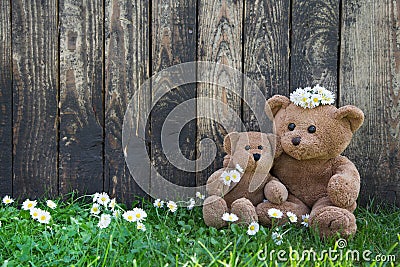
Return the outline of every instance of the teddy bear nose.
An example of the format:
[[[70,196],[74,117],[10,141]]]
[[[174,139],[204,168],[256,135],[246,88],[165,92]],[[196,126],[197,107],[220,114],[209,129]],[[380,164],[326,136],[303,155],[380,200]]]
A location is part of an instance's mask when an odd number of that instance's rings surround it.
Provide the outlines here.
[[[292,144],[295,146],[299,145],[301,141],[301,137],[294,137],[292,140]]]
[[[257,161],[261,158],[261,155],[257,153],[255,153],[254,155],[253,153],[254,160]]]

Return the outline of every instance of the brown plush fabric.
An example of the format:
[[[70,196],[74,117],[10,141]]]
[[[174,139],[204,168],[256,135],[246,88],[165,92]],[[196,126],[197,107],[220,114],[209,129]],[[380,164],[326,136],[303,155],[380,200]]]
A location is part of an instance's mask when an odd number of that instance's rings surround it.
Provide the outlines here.
[[[360,176],[355,166],[349,159],[340,155],[349,144],[354,132],[362,125],[364,118],[363,112],[355,106],[346,106],[338,109],[331,105],[319,106],[311,109],[299,107],[290,102],[288,98],[281,96],[273,96],[267,103],[274,116],[277,133],[283,152],[275,161],[271,173],[289,190],[289,196],[286,201],[280,202],[276,192],[277,188],[276,182],[267,184],[265,190],[266,195],[270,202],[258,205],[257,211],[260,222],[268,225],[270,221],[266,210],[272,207],[293,212],[298,215],[310,209],[310,226],[318,228],[321,235],[325,237],[340,233],[345,237],[356,232],[356,222],[353,213],[360,188]],[[283,191],[282,200],[286,197]],[[274,194],[272,200],[269,194]]]
[[[224,144],[225,150],[228,154],[224,161],[224,168],[218,170],[211,175],[207,182],[207,191],[209,196],[205,201],[203,205],[203,215],[205,223],[209,226],[217,228],[225,227],[226,223],[222,219],[222,215],[226,212],[230,212],[236,214],[239,218],[238,222],[248,224],[254,221],[258,222],[258,217],[254,206],[264,201],[264,188],[266,183],[272,178],[269,173],[273,163],[273,157],[275,150],[275,136],[258,132],[249,132],[239,133],[235,132],[229,134],[225,137]],[[244,171],[239,182],[237,183],[232,182],[230,186],[225,185],[220,177],[224,171],[230,171],[236,168],[237,163]],[[246,146],[251,146],[247,151]]]

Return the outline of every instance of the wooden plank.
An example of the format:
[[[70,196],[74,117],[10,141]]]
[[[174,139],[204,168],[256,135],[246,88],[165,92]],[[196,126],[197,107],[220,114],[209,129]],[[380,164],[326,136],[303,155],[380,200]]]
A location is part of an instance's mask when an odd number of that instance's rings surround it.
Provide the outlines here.
[[[60,11],[60,133],[59,156],[59,169],[60,189],[61,193],[67,193],[73,190],[83,193],[91,193],[103,191],[103,66],[103,3],[99,1],[75,0],[60,0]]]
[[[0,45],[0,152],[0,196],[8,195],[12,195],[12,73],[11,50],[11,16],[10,1],[0,1],[0,34],[1,38]]]
[[[255,83],[267,99],[276,94],[289,95],[289,79],[290,67],[289,62],[290,40],[290,1],[282,0],[258,0],[245,2],[244,41],[244,74]],[[255,131],[259,131],[259,126],[253,114],[247,105],[243,106],[243,120],[247,130]],[[247,87],[243,87],[244,95],[248,99],[253,99]],[[249,102],[254,103],[255,101]]]
[[[197,8],[195,0],[181,0],[177,1],[171,0],[158,0],[153,2],[152,9],[152,68],[153,74],[157,73],[168,67],[185,62],[196,61],[196,10]],[[184,171],[178,168],[166,158],[161,140],[161,131],[166,118],[174,108],[185,101],[196,97],[196,83],[181,86],[170,91],[161,98],[152,110],[151,123],[151,145],[152,163],[158,173],[168,180],[175,184],[185,186],[196,186],[196,176],[195,172]],[[179,134],[179,145],[180,151],[175,151],[174,156],[181,152],[188,160],[195,160],[196,145],[196,120],[194,119],[185,126]],[[169,76],[154,82],[159,82],[166,86],[170,85],[173,81],[169,80]],[[178,129],[173,128],[174,133],[166,133],[167,137],[175,134]],[[155,183],[151,188],[158,188]],[[170,146],[171,144],[164,143],[164,146]]]
[[[198,10],[198,34],[199,38],[198,45],[198,59],[202,61],[209,61],[224,64],[236,69],[242,72],[242,32],[243,6],[244,2],[239,0],[215,0],[211,1],[207,0],[200,0]],[[201,157],[201,161],[206,162],[212,162],[207,168],[202,171],[198,168],[197,185],[204,185],[209,176],[217,169],[221,168],[223,157],[225,154],[223,150],[223,139],[226,134],[227,129],[233,128],[232,121],[223,119],[219,114],[220,108],[216,105],[212,105],[207,101],[202,101],[197,103],[197,113],[211,115],[215,120],[198,117],[197,124],[197,145],[204,139],[210,139],[216,144],[217,152],[215,159],[210,155],[209,150],[198,146],[198,158]],[[197,88],[197,97],[206,97],[221,101],[233,109],[240,118],[241,115],[241,95],[233,94],[229,89],[210,84],[200,83]],[[230,73],[222,73],[227,76],[231,86],[243,83],[236,77],[229,77]],[[219,73],[215,73],[217,78]]]
[[[400,13],[400,3],[393,1],[345,0],[343,4],[343,21],[341,49],[340,84],[340,105],[352,104],[361,108],[365,114],[365,122],[361,129],[357,132],[346,154],[356,165],[360,171],[362,184],[360,196],[360,202],[366,204],[369,197],[375,197],[377,202],[395,203],[400,206],[400,87],[400,29],[399,17]]]
[[[338,65],[338,48],[340,21],[339,1],[335,0],[313,0],[307,1],[297,0],[293,0],[292,7],[292,25],[291,48],[291,56],[290,87],[291,91],[299,87],[304,87],[319,84],[336,93],[338,77],[337,71]]]
[[[57,1],[51,0],[36,1],[16,0],[12,2],[12,37],[13,71],[13,140],[14,196],[24,196],[35,198],[44,194],[53,195],[58,194],[57,179],[57,141],[58,115],[57,106],[58,84],[58,16]]]
[[[105,76],[106,80],[105,103],[105,188],[113,195],[118,197],[119,201],[129,203],[134,199],[135,195],[145,196],[145,194],[138,186],[135,181],[131,176],[125,163],[122,145],[122,130],[124,115],[129,102],[134,94],[145,80],[149,78],[149,2],[140,0],[132,1],[108,0],[105,2],[106,20],[105,28],[106,48],[105,53],[106,71]],[[145,113],[149,106],[151,93],[150,91],[146,95],[136,101],[135,108]]]

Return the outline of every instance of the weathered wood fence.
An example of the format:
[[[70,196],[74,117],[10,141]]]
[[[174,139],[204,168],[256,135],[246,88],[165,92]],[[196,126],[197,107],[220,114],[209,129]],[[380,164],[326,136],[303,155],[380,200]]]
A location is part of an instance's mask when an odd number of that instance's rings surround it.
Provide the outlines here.
[[[121,144],[121,134],[123,118],[128,102],[141,83],[162,69],[179,63],[198,60],[224,63],[243,72],[258,84],[267,98],[274,94],[287,95],[296,88],[319,83],[337,93],[337,105],[354,104],[363,109],[366,116],[365,123],[345,153],[357,164],[362,177],[362,203],[374,196],[379,200],[400,204],[400,47],[400,2],[395,0],[176,0],[134,0],[130,1],[114,0],[0,0],[0,195],[26,196],[57,195],[77,190],[81,193],[106,190],[123,201],[130,201],[135,194],[143,194],[131,177],[125,164]],[[211,96],[227,103],[241,115],[249,130],[255,127],[240,98],[205,84],[193,84],[177,88],[161,99],[155,110],[160,114],[167,114],[179,102],[201,96]],[[151,141],[149,152],[157,169],[178,184],[193,185],[204,183],[209,173],[222,163],[218,159],[206,171],[195,173],[184,173],[168,163],[160,146],[160,128],[165,116],[152,116],[149,122]],[[210,120],[198,119],[187,124],[181,134],[181,150],[190,159],[196,159],[198,142],[207,137],[216,141],[222,155],[221,145],[225,132],[218,124]],[[150,92],[139,104],[146,105],[153,96]]]

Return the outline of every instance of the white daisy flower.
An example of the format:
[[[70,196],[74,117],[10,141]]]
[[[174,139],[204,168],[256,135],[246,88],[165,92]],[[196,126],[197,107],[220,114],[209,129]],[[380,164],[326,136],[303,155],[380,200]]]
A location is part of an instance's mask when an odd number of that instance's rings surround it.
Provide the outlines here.
[[[280,210],[273,208],[272,208],[268,210],[268,215],[273,218],[278,218],[278,219],[282,218],[283,214]]]
[[[37,201],[36,200],[32,201],[28,199],[27,199],[23,202],[22,207],[22,209],[25,210],[29,210],[36,207],[37,203]]]
[[[328,91],[326,89],[318,84],[313,87],[314,92],[318,93],[318,94],[322,95],[326,92],[324,91]]]
[[[309,227],[309,217],[310,215],[308,214],[304,214],[306,215],[302,215],[302,220],[301,224],[305,226],[305,227]]]
[[[255,235],[259,230],[259,224],[256,222],[252,222],[248,227],[247,234],[250,235]]]
[[[293,92],[290,94],[290,101],[292,101],[295,105],[299,106],[301,102],[302,96],[305,92],[302,88],[299,88],[297,89]]]
[[[140,222],[138,222],[137,225],[137,229],[142,231],[146,231],[146,228],[144,224]]]
[[[169,210],[169,211],[174,212],[177,210],[177,205],[176,203],[172,201],[168,201],[167,204],[166,204]]]
[[[117,218],[120,217],[121,213],[121,211],[117,209],[113,211],[113,217]]]
[[[30,210],[30,214],[33,219],[38,220],[39,218],[39,216],[42,210],[38,208],[33,208],[31,209]]]
[[[164,201],[160,200],[161,199],[156,199],[153,204],[154,207],[158,208],[162,208],[164,204]]]
[[[325,90],[324,94],[322,94],[321,101],[322,104],[325,105],[333,104],[334,103],[334,99],[335,99],[334,95],[331,91]]]
[[[237,163],[235,167],[238,172],[243,173],[244,173],[244,171],[242,167],[238,164]]]
[[[296,223],[298,218],[297,218],[296,214],[295,214],[291,212],[287,212],[286,214],[288,218],[291,223]]]
[[[231,179],[233,182],[238,183],[240,181],[241,177],[240,173],[236,170],[233,170],[229,172]]]
[[[188,210],[192,210],[195,205],[195,201],[192,197],[189,201],[189,205],[187,207]]]
[[[196,192],[196,197],[203,200],[205,199],[205,195],[201,194],[200,192]]]
[[[39,216],[37,220],[41,223],[44,224],[48,224],[51,218],[51,216],[49,212],[42,210],[40,210]]]
[[[100,217],[99,222],[97,226],[102,229],[107,228],[111,222],[111,216],[108,214],[102,214]]]
[[[3,199],[2,202],[7,205],[13,203],[14,201],[10,196],[6,195]]]
[[[283,242],[283,235],[277,232],[273,232],[271,236],[276,245],[281,245]]]
[[[111,199],[109,204],[108,205],[109,209],[110,207],[113,212],[115,208],[117,204],[117,203],[115,198]]]
[[[238,220],[238,219],[237,215],[236,215],[232,213],[224,213],[222,217],[223,220],[229,222],[234,222]]]
[[[319,106],[321,99],[322,99],[321,95],[317,94],[313,94],[311,97],[311,107],[315,107]]]
[[[224,171],[221,176],[221,179],[225,185],[230,186],[230,185],[232,181],[232,179],[230,175],[230,172],[228,172]]]
[[[131,210],[127,210],[129,211],[124,212],[124,214],[122,215],[125,220],[129,222],[135,222],[136,220],[134,212]]]
[[[91,214],[98,215],[100,213],[101,209],[99,204],[95,203],[93,203],[93,204],[90,211]]]
[[[96,192],[97,193],[93,194],[93,202],[96,202],[100,195],[100,193]]]
[[[102,205],[106,207],[107,205],[110,201],[110,199],[107,193],[104,192],[100,194],[97,199],[97,202]]]
[[[49,208],[54,209],[58,206],[57,205],[54,201],[50,200],[48,200],[47,199],[46,204]]]
[[[140,222],[146,218],[147,216],[147,214],[143,209],[139,208],[135,208],[134,207],[133,212],[135,219],[135,221]]]

